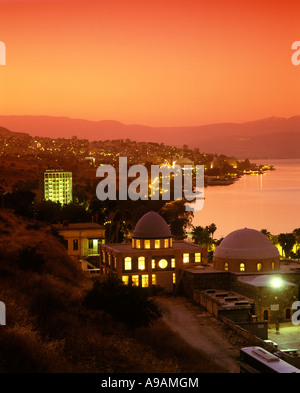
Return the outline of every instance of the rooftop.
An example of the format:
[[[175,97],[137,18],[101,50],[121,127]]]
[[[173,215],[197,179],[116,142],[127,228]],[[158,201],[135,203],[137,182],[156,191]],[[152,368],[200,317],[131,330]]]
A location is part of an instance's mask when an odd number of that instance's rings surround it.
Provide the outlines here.
[[[157,212],[151,211],[142,216],[136,225],[132,235],[133,238],[148,239],[169,238],[172,236],[168,225],[164,219]]]
[[[280,256],[278,250],[263,233],[253,229],[244,228],[232,232],[224,238],[220,244],[216,249],[213,256],[220,258],[243,259],[253,259],[276,258]]]
[[[92,222],[88,222],[86,223],[66,223],[54,224],[53,226],[57,229],[69,230],[80,229],[105,229],[105,227],[99,224]]]
[[[254,286],[259,287],[275,287],[273,284],[274,280],[279,279],[280,281],[280,286],[296,286],[296,284],[291,283],[287,281],[280,277],[280,275],[276,274],[271,274],[267,275],[248,275],[240,276],[238,277],[238,281]]]

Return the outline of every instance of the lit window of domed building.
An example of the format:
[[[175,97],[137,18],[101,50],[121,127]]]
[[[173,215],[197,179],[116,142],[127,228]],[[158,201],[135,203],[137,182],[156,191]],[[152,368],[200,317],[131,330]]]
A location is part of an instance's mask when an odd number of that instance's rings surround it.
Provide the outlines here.
[[[178,279],[180,268],[191,267],[207,263],[207,248],[183,241],[173,241],[169,227],[164,219],[157,213],[150,211],[141,217],[137,223],[133,232],[131,244],[125,243],[100,244],[100,268],[102,274],[107,274],[116,276],[126,284],[130,282],[143,287],[150,287],[153,285],[157,285],[171,292],[174,288]]]
[[[253,229],[244,228],[232,232],[224,238],[220,244],[216,249],[214,253],[214,267],[219,270],[235,272],[243,272],[247,273],[260,272],[268,272],[275,271],[280,269],[280,258],[278,250],[263,233]]]

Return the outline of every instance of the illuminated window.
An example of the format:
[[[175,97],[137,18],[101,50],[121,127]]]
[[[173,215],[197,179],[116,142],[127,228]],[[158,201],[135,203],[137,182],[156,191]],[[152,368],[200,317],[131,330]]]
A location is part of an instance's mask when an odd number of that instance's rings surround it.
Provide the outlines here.
[[[170,247],[172,247],[172,238],[170,238]]]
[[[161,269],[165,269],[168,265],[168,264],[167,260],[163,259],[161,259],[158,264]]]
[[[108,263],[110,266],[111,262],[111,256],[112,255],[108,254]]]
[[[159,240],[155,240],[155,248],[160,248],[160,240],[158,239]]]
[[[116,270],[116,257],[114,255],[113,259],[114,257],[114,267]]]
[[[257,271],[261,271],[262,265],[261,263],[257,263]]]
[[[145,257],[141,256],[143,257],[139,257],[138,260],[138,269],[143,270],[145,269]]]
[[[148,282],[148,275],[142,275],[142,287],[148,287],[149,283]]]
[[[126,285],[128,285],[129,280],[129,276],[122,276],[122,282]]]
[[[169,240],[168,239],[164,239],[164,247],[167,248],[169,247]]]
[[[176,282],[176,273],[173,273],[173,284],[177,283]]]
[[[171,261],[171,268],[175,268],[175,258],[172,258]]]
[[[195,262],[201,262],[201,253],[195,253]]]
[[[152,268],[153,269],[155,269],[155,261],[153,258],[151,262]]]
[[[137,275],[133,275],[131,276],[132,280],[132,284],[135,286],[138,286],[139,284],[139,276]]]
[[[272,262],[272,270],[276,269],[275,268],[275,264],[276,263]]]
[[[226,261],[224,265],[224,270],[227,271],[228,271],[228,264]]]
[[[132,239],[132,248],[134,248],[134,245],[135,241],[136,240]]]
[[[146,249],[150,249],[150,240],[145,240],[144,242],[144,246]]]
[[[131,257],[126,257],[124,260],[124,270],[131,270],[132,268],[132,264]]]
[[[140,241],[138,238],[136,241],[136,248],[140,248],[141,246]]]
[[[240,265],[240,271],[245,271],[245,265],[246,264],[242,263]]]
[[[183,263],[189,263],[189,254],[188,253],[184,253],[183,256]]]
[[[154,274],[152,274],[152,285],[156,285],[156,275]]]

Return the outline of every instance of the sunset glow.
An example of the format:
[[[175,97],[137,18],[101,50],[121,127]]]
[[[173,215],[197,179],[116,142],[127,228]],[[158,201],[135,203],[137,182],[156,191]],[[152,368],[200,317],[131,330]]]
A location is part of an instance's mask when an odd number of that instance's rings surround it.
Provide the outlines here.
[[[195,125],[228,121],[241,122],[271,116],[293,116],[299,113],[300,105],[299,100],[300,68],[291,63],[292,43],[299,39],[299,17],[300,5],[298,1],[218,0],[209,1],[189,0],[129,0],[65,1],[0,1],[0,40],[6,44],[6,66],[0,67],[0,83],[1,91],[0,106],[2,115],[40,115],[65,116],[94,120],[112,119],[128,124],[136,123],[157,126]]]

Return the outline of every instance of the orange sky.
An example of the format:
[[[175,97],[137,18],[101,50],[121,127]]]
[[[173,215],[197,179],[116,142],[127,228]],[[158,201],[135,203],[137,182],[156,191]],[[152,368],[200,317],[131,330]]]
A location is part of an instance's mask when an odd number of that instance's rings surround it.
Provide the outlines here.
[[[0,40],[6,43],[6,66],[0,66],[0,114],[65,116],[95,120],[115,120],[128,124],[136,123],[157,126],[196,125],[220,122],[240,122],[272,116],[282,116],[287,117],[300,114],[299,90],[300,86],[300,66],[294,66],[291,61],[291,44],[300,39],[300,1],[252,0],[142,0],[28,1],[0,0]]]

